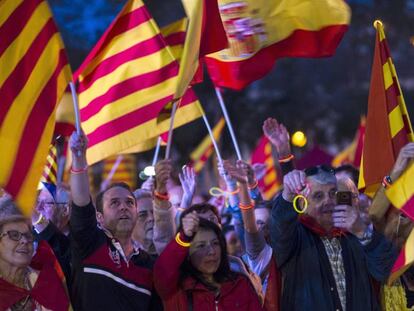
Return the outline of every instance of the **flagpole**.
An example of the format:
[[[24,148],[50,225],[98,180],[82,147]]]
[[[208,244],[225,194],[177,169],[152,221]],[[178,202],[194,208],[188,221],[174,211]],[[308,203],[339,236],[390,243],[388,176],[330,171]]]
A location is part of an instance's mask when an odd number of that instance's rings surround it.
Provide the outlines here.
[[[198,102],[198,106],[201,112],[203,120],[205,124],[208,131],[209,135],[214,147],[218,159],[220,166],[223,162],[222,157],[220,152],[216,141],[212,130],[208,120],[204,111],[201,105],[202,104]]]
[[[161,144],[162,138],[161,140],[161,136],[159,136],[157,142],[153,158],[152,163],[152,165],[154,168],[158,160],[159,152]]]
[[[236,153],[239,160],[242,160],[242,158],[238,143],[229,117],[228,114],[221,92],[219,88],[215,87],[215,91],[221,107],[227,126],[229,130]]]
[[[76,131],[79,136],[81,133],[81,129],[80,116],[78,100],[75,86],[73,82],[69,82],[70,87],[73,101],[75,116]]]
[[[171,146],[172,142],[173,130],[175,116],[179,103],[181,103],[181,101],[182,97],[179,99],[174,99],[173,104],[170,122],[170,125],[168,134],[168,138],[165,155],[165,159],[169,159],[170,158]]]
[[[101,191],[105,190],[107,186],[108,186],[112,179],[118,167],[123,159],[123,155],[118,155],[116,161],[112,167],[111,170],[108,175],[104,181],[101,185]]]

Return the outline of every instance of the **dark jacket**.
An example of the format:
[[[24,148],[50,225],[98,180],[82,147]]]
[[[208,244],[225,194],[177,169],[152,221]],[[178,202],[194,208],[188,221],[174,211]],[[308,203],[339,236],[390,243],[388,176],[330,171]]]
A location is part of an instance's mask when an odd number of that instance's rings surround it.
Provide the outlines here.
[[[136,311],[161,309],[161,302],[153,290],[153,281],[152,268],[154,259],[141,249],[126,262],[119,250],[120,244],[116,239],[109,236],[102,230],[97,227],[96,213],[93,205],[90,202],[88,206],[80,207],[73,204],[70,224],[72,241],[72,267],[73,271],[72,298],[74,310],[100,311],[127,310]]]
[[[278,266],[282,274],[283,282],[281,310],[316,310],[320,311],[342,310],[329,260],[320,236],[299,222],[297,213],[293,209],[292,203],[285,201],[280,194],[276,199],[271,214],[271,242]],[[364,247],[355,236],[348,234],[343,235],[339,238],[342,249],[342,254],[346,278],[346,302],[347,310],[358,311],[380,310],[378,299],[372,285],[373,280],[383,282],[387,279],[397,254],[391,243],[381,235],[374,232],[371,242]]]
[[[231,310],[250,311],[263,310],[261,306],[257,295],[249,281],[245,276],[238,274],[234,280],[227,281],[221,284],[220,293],[219,297],[216,301],[214,292],[210,291],[201,283],[190,277],[186,278],[181,284],[179,283],[180,271],[180,267],[188,255],[189,248],[181,246],[174,240],[172,240],[157,260],[154,267],[154,277],[156,289],[163,301],[165,311],[226,311]]]

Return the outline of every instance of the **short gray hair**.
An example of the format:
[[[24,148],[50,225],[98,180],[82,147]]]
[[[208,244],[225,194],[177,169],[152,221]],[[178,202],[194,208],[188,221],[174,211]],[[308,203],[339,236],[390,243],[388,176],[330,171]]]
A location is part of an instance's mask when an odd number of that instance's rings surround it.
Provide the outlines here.
[[[307,176],[307,178],[316,182],[323,185],[330,184],[337,184],[337,180],[334,174],[333,173],[324,171],[319,169],[316,175]]]
[[[22,214],[10,195],[7,194],[0,198],[0,220],[4,218],[7,218],[13,216],[22,216]]]

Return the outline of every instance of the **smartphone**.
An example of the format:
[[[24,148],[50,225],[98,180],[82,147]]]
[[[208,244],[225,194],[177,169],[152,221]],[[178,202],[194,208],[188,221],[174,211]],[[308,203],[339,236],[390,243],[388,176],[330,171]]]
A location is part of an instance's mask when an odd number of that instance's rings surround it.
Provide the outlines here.
[[[348,191],[340,191],[336,192],[336,199],[337,205],[347,205],[352,206],[352,192]]]

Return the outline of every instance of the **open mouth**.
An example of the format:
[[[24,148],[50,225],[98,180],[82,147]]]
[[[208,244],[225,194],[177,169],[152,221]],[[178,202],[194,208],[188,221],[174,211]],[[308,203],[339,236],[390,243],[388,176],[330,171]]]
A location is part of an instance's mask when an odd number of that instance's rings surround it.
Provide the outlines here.
[[[29,249],[20,249],[16,250],[16,253],[28,255],[29,253]]]

